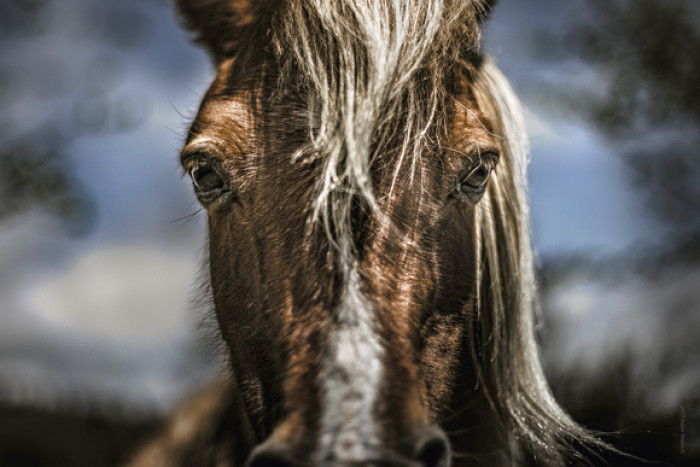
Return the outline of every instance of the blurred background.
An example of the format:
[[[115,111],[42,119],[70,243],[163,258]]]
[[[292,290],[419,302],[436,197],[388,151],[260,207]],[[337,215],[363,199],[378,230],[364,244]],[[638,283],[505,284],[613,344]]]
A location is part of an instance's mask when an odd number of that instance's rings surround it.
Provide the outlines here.
[[[0,231],[0,466],[113,465],[181,398],[216,373],[217,364],[201,331],[204,307],[195,301],[206,225],[187,181],[181,179],[176,157],[188,123],[214,73],[205,55],[189,44],[166,0],[0,0]],[[620,448],[661,465],[700,465],[700,78],[700,4],[694,0],[501,0],[485,33],[485,48],[502,68],[525,105],[532,148],[530,198],[543,308],[540,338],[546,370],[555,394],[574,418],[591,428],[615,433],[607,438]],[[645,465],[636,460],[616,460],[616,465]]]

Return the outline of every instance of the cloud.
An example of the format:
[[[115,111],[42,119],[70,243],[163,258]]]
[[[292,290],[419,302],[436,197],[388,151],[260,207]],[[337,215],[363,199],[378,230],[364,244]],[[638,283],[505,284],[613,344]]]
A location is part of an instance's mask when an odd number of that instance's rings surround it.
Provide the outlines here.
[[[545,357],[548,368],[558,374],[574,374],[584,383],[589,378],[596,378],[622,363],[630,372],[631,384],[653,401],[653,410],[661,412],[672,411],[695,395],[700,387],[700,355],[697,350],[696,338],[700,331],[700,316],[697,306],[700,301],[700,270],[679,269],[652,280],[639,277],[612,284],[590,278],[575,276],[553,288],[544,298],[544,308],[548,313],[549,328]]]
[[[45,325],[73,335],[77,338],[96,339],[118,345],[136,345],[143,348],[160,345],[183,338],[188,328],[187,300],[193,265],[174,256],[168,256],[148,248],[105,246],[85,254],[66,272],[44,281],[28,291],[28,309]]]
[[[181,397],[194,387],[207,381],[216,371],[215,365],[207,362],[196,329],[201,318],[189,306],[194,275],[199,265],[195,255],[143,246],[99,244],[92,249],[62,258],[46,273],[38,274],[31,260],[16,264],[19,278],[0,288],[3,298],[3,311],[0,315],[0,399],[10,403],[82,411],[115,411],[126,414],[166,411]],[[30,259],[32,244],[53,243],[48,239],[32,238],[26,233],[44,222],[38,219],[24,219],[16,229],[4,232],[0,258],[17,260],[13,251],[23,252]]]

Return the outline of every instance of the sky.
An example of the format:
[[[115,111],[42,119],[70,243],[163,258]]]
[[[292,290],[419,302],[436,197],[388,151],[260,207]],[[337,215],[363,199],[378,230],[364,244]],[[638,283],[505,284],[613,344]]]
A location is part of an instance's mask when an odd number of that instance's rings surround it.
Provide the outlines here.
[[[214,73],[204,53],[190,45],[165,1],[127,1],[123,4],[143,12],[150,22],[137,47],[118,49],[116,62],[110,62],[107,50],[88,40],[91,26],[80,21],[82,13],[100,3],[95,1],[61,0],[46,17],[43,33],[19,44],[0,58],[0,65],[11,63],[35,81],[45,73],[64,84],[60,94],[50,99],[21,99],[2,111],[19,129],[45,119],[88,118],[99,109],[88,94],[90,83],[103,81],[105,70],[114,81],[106,94],[110,110],[105,119],[107,126],[120,124],[119,103],[132,103],[142,124],[125,131],[75,137],[68,149],[75,174],[96,202],[97,222],[88,236],[74,238],[61,234],[54,219],[34,208],[0,226],[0,398],[21,404],[80,406],[104,399],[145,410],[163,410],[212,372],[216,364],[207,364],[207,345],[200,340],[201,306],[193,305],[205,246],[205,224],[188,182],[182,179],[176,159],[187,125]],[[646,217],[636,195],[628,188],[622,166],[609,148],[584,124],[545,112],[537,98],[528,92],[528,82],[557,77],[557,68],[533,60],[528,39],[537,28],[565,28],[568,11],[579,7],[581,2],[501,0],[486,32],[485,50],[493,56],[524,101],[531,140],[530,193],[535,247],[542,257],[585,252],[602,257],[657,237],[659,229]],[[31,68],[38,58],[55,61],[55,69],[39,70]],[[582,70],[580,74],[592,86],[596,78]],[[568,352],[578,352],[578,342],[574,338]],[[602,341],[610,336],[599,332]]]

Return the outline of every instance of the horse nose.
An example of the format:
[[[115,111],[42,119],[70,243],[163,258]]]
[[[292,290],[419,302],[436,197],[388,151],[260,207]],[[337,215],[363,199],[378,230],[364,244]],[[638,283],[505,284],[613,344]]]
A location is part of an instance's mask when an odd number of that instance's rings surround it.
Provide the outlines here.
[[[416,454],[416,460],[419,465],[427,467],[449,467],[451,460],[450,446],[447,437],[443,431],[436,427],[429,427],[424,430],[422,434],[418,439]]]
[[[277,445],[269,441],[254,449],[246,463],[246,467],[299,467],[308,465],[308,463],[295,459],[291,450],[281,445]]]
[[[450,467],[450,449],[448,440],[443,431],[435,427],[429,427],[424,430],[418,438],[413,456],[405,457],[390,453],[384,456],[380,456],[363,459],[356,459],[348,460],[340,459],[320,462],[317,464],[329,467]],[[299,458],[293,449],[269,440],[253,450],[247,462],[245,467],[307,467],[316,464],[312,460]]]

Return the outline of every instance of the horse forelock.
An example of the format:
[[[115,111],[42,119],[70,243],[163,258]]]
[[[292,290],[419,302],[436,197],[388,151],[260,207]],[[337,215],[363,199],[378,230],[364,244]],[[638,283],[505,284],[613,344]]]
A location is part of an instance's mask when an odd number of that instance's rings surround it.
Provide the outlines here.
[[[455,69],[470,52],[476,55],[479,41],[480,21],[487,6],[480,0],[295,0],[283,7],[272,27],[273,45],[282,67],[281,86],[290,77],[301,80],[308,92],[309,144],[295,153],[297,157],[314,157],[322,160],[322,171],[312,209],[314,221],[323,224],[332,241],[345,254],[351,254],[350,242],[342,242],[351,235],[350,219],[353,203],[361,202],[376,213],[380,211],[372,189],[370,169],[377,157],[388,154],[398,158],[397,171],[407,164],[412,170],[424,154],[435,146],[446,124],[443,109],[448,105],[450,81]]]

